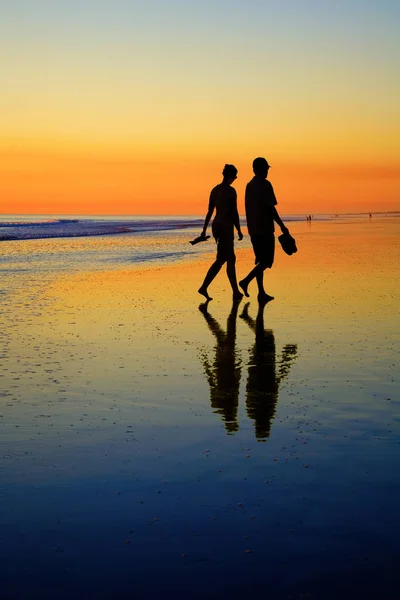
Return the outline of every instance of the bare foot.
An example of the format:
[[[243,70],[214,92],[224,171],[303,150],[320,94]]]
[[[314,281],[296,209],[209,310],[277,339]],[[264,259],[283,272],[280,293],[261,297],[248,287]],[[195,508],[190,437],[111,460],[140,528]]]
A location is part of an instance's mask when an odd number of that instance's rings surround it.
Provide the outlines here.
[[[213,300],[212,299],[209,295],[207,289],[203,287],[201,287],[198,289],[198,293],[199,293],[205,297],[207,301]]]
[[[260,303],[265,303],[270,301],[274,299],[275,298],[271,296],[266,293],[260,293],[257,298]]]
[[[246,297],[249,297],[249,294],[247,288],[248,288],[248,284],[245,279],[240,281],[239,280],[238,284],[242,289]]]

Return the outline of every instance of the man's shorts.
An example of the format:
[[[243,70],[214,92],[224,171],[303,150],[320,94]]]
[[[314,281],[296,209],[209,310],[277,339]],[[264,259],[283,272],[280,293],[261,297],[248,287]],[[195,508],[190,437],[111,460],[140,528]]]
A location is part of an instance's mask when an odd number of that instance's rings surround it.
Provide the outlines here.
[[[261,263],[267,268],[271,268],[273,264],[274,260],[275,248],[275,237],[273,233],[268,234],[263,234],[259,235],[251,236],[251,240],[255,256],[255,264]]]
[[[232,225],[228,226],[222,226],[218,224],[213,223],[212,228],[213,235],[216,241],[217,245],[217,259],[224,262],[230,259],[235,258],[234,249],[234,230]]]

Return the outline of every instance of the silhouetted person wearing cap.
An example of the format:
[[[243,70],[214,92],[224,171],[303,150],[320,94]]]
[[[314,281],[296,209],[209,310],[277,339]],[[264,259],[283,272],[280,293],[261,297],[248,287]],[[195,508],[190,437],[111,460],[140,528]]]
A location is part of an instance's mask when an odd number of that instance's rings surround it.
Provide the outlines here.
[[[209,269],[203,282],[198,291],[201,294],[208,300],[212,299],[208,293],[208,287],[217,275],[224,264],[227,264],[226,271],[232,290],[234,300],[242,298],[243,296],[238,287],[235,268],[236,258],[234,251],[234,228],[237,229],[239,241],[243,239],[243,235],[241,231],[237,206],[237,196],[236,191],[231,185],[237,177],[237,168],[230,164],[226,164],[222,172],[223,176],[222,182],[213,188],[210,195],[208,211],[206,215],[204,225],[201,236],[205,238],[208,224],[215,209],[216,214],[212,224],[212,232],[217,244],[217,254],[216,259]]]
[[[248,375],[246,387],[246,407],[248,417],[254,421],[255,435],[258,441],[264,441],[270,436],[271,423],[276,411],[280,383],[288,374],[291,366],[297,356],[297,345],[285,345],[277,366],[275,338],[272,330],[264,328],[264,313],[265,303],[260,303],[256,320],[248,315],[249,302],[244,307],[240,316],[255,334],[255,343],[249,354]]]
[[[236,347],[236,327],[238,308],[240,300],[234,300],[232,308],[227,320],[226,333],[220,326],[216,319],[209,314],[207,308],[208,302],[200,305],[199,309],[202,313],[210,330],[216,339],[215,354],[214,360],[210,362],[204,353],[203,357],[204,371],[210,387],[210,403],[215,412],[221,415],[227,433],[232,434],[239,430],[237,418],[239,399],[239,390],[241,375],[241,359]]]
[[[283,233],[289,231],[282,221],[276,209],[277,202],[272,185],[267,179],[270,166],[265,158],[258,157],[253,162],[254,178],[246,185],[245,200],[246,215],[248,230],[254,251],[256,267],[239,283],[246,297],[249,297],[248,288],[251,281],[256,277],[258,288],[258,300],[264,303],[274,298],[265,292],[263,281],[264,270],[273,266],[275,249],[274,222],[279,225]]]

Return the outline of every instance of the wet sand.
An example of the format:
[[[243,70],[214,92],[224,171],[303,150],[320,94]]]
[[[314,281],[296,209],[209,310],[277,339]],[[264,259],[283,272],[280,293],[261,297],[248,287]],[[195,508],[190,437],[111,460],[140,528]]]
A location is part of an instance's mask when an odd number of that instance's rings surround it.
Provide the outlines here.
[[[10,291],[5,283],[1,295],[2,323],[0,343],[1,579],[3,598],[238,598],[242,597],[335,599],[396,598],[398,586],[400,478],[399,343],[399,219],[376,219],[347,222],[296,224],[292,227],[300,252],[290,258],[277,248],[276,263],[267,278],[266,290],[276,298],[259,310],[254,282],[249,300],[233,306],[225,273],[218,276],[209,292],[214,299],[205,307],[196,291],[212,259],[212,254],[174,265],[57,274],[44,278],[19,273],[18,285]],[[237,271],[241,277],[252,267],[252,250],[237,243]],[[2,247],[3,252],[39,253],[46,242],[38,239],[24,246]]]

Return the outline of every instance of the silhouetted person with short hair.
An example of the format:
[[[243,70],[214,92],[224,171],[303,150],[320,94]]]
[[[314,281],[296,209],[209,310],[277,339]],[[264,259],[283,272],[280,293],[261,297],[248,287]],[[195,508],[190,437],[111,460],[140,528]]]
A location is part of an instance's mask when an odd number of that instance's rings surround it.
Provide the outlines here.
[[[232,290],[234,299],[241,299],[243,296],[238,287],[235,268],[236,258],[234,251],[234,227],[237,229],[239,241],[243,239],[243,235],[241,231],[237,206],[237,196],[236,191],[231,185],[237,177],[237,168],[230,164],[226,164],[222,172],[223,176],[222,182],[213,188],[210,195],[209,204],[201,236],[205,237],[208,225],[214,211],[216,209],[216,214],[212,224],[212,232],[217,244],[217,254],[216,259],[209,269],[203,282],[198,291],[201,294],[208,300],[212,299],[208,293],[208,287],[217,275],[225,262],[226,264],[226,271]]]
[[[241,360],[236,348],[236,326],[239,300],[235,300],[227,320],[226,333],[220,326],[216,319],[209,314],[207,308],[208,302],[200,305],[199,309],[202,313],[210,330],[216,339],[215,354],[214,360],[210,363],[205,353],[203,357],[204,370],[210,387],[210,403],[215,412],[221,415],[227,433],[232,434],[238,430],[237,414],[239,401],[239,390],[241,375]]]
[[[279,225],[283,233],[289,231],[282,221],[276,209],[277,202],[272,185],[267,179],[270,166],[265,158],[259,157],[253,161],[254,178],[246,185],[245,201],[247,225],[255,256],[255,262],[256,266],[239,284],[243,291],[245,296],[249,298],[248,287],[251,281],[256,277],[258,288],[258,300],[264,303],[274,298],[265,292],[263,280],[265,269],[273,267],[275,248],[274,221]]]
[[[297,351],[297,345],[284,345],[277,369],[276,358],[275,338],[272,330],[264,328],[264,313],[265,303],[260,303],[256,319],[251,318],[248,313],[249,303],[246,303],[240,316],[255,333],[255,343],[250,352],[248,368],[248,377],[246,387],[246,405],[248,417],[254,421],[256,437],[258,441],[263,441],[270,436],[271,421],[275,414],[280,383],[288,375],[290,368],[296,357]]]

